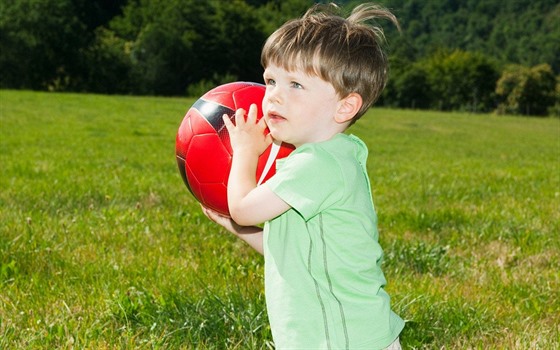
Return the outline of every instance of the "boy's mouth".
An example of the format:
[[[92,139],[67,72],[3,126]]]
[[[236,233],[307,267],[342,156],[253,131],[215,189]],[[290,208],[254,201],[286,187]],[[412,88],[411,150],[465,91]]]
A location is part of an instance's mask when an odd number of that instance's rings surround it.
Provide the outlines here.
[[[273,112],[269,112],[267,115],[268,117],[268,121],[273,122],[277,122],[285,120],[285,118],[279,114]]]

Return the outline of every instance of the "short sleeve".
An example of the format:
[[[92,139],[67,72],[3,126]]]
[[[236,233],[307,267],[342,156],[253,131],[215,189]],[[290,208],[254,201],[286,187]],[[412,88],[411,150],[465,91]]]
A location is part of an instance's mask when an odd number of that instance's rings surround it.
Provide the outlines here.
[[[343,181],[339,163],[324,150],[303,146],[278,164],[276,174],[265,183],[272,191],[299,213],[304,219],[308,220],[341,198],[343,190]]]

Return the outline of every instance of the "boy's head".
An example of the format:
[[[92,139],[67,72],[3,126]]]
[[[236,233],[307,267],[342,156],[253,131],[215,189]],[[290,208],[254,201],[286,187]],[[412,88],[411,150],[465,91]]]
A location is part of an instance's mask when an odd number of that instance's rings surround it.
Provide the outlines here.
[[[382,48],[384,41],[384,34],[380,27],[366,24],[368,20],[379,18],[390,19],[398,28],[398,22],[394,15],[385,9],[373,4],[364,4],[356,7],[348,18],[344,18],[329,10],[337,10],[336,5],[330,4],[328,10],[317,4],[301,18],[289,21],[282,26],[269,37],[264,46],[261,57],[261,63],[265,68],[271,63],[290,71],[301,70],[311,75],[315,75],[332,84],[341,99],[354,92],[361,96],[363,103],[361,108],[353,119],[352,123],[364,114],[377,99],[385,86],[388,66],[387,57]]]

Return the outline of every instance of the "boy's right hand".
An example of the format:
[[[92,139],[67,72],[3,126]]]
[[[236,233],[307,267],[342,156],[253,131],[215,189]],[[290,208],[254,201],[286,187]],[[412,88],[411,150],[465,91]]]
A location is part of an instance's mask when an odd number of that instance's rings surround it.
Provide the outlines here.
[[[244,155],[253,155],[258,158],[272,142],[272,136],[265,131],[267,127],[264,118],[257,120],[257,106],[253,103],[249,109],[248,113],[243,109],[238,109],[235,113],[235,125],[226,114],[222,117],[229,134],[231,144],[234,154],[240,152],[244,153]]]

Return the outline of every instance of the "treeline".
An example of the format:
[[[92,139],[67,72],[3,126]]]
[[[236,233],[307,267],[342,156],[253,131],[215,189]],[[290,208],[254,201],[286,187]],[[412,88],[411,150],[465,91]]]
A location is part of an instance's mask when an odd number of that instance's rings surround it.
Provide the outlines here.
[[[197,96],[214,86],[228,81],[239,80],[261,81],[262,69],[259,62],[261,45],[271,32],[288,19],[299,16],[312,4],[313,0],[97,0],[0,0],[0,88],[90,92],[116,94],[185,95]],[[560,30],[560,5],[554,0],[521,0],[505,2],[501,0],[387,0],[379,2],[393,10],[401,22],[401,33],[384,22],[391,60],[391,78],[379,104],[404,108],[419,108],[535,115],[559,114]],[[342,7],[350,8],[363,1],[338,1]]]
[[[560,3],[556,0],[519,0],[513,1],[489,0],[386,0],[385,5],[393,9],[402,23],[402,35],[396,35],[394,29],[388,35],[391,44],[392,76],[384,96],[384,104],[406,108],[425,108],[443,110],[459,110],[531,115],[560,115],[560,54]]]

